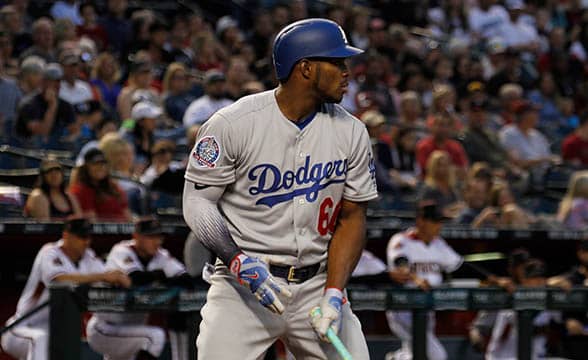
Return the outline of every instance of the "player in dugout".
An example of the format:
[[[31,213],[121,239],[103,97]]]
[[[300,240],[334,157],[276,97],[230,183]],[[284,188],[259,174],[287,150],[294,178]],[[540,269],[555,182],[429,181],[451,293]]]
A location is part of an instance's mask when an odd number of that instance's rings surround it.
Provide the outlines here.
[[[120,270],[131,278],[133,286],[143,286],[155,284],[187,288],[193,288],[196,282],[186,271],[184,265],[161,247],[164,236],[162,227],[158,219],[152,216],[147,216],[136,220],[133,239],[122,241],[113,246],[107,258],[106,268]],[[166,337],[162,328],[145,324],[149,315],[145,313],[96,313],[89,321],[87,327],[87,336],[89,345],[96,351],[103,354],[107,360],[148,359],[157,359],[163,351]],[[175,326],[170,331],[170,341],[172,353],[172,360],[183,360],[187,358],[188,341],[186,332]],[[174,321],[174,325],[178,325],[179,321]]]
[[[19,319],[26,313],[49,299],[49,286],[59,283],[78,284],[105,283],[116,286],[128,287],[132,284],[130,278],[119,270],[106,270],[103,263],[89,247],[91,238],[91,225],[86,218],[69,218],[65,223],[61,239],[56,242],[47,243],[41,248],[36,257],[28,279],[17,305],[16,313],[7,322],[7,326]],[[3,334],[1,341],[3,351],[18,359],[28,359],[41,360],[48,359],[49,323],[49,307],[44,308]]]

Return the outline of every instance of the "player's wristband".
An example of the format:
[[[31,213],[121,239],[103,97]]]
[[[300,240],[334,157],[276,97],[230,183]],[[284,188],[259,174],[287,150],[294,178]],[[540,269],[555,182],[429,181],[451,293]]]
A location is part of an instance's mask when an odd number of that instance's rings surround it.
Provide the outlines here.
[[[248,257],[241,252],[237,254],[230,260],[229,267],[230,272],[236,276],[238,279],[242,262]]]

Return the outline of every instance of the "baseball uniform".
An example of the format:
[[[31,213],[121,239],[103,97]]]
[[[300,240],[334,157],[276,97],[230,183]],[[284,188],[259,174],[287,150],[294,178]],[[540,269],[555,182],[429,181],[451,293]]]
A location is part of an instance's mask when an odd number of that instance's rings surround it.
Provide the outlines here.
[[[201,128],[186,171],[186,180],[199,185],[225,186],[225,192],[217,203],[233,239],[245,254],[261,258],[269,264],[289,265],[298,268],[319,265],[318,273],[304,282],[296,284],[279,277],[277,281],[293,293],[291,299],[281,298],[286,309],[280,316],[263,308],[249,290],[239,284],[219,260],[204,309],[197,343],[199,359],[259,359],[276,339],[281,338],[296,358],[320,359],[337,357],[331,345],[320,342],[309,321],[309,311],[320,302],[326,281],[326,263],[329,245],[342,199],[362,203],[377,197],[371,149],[366,127],[337,104],[325,104],[305,121],[297,124],[282,115],[273,90],[246,97],[216,113]],[[342,310],[342,328],[339,335],[356,359],[364,359],[369,357],[359,322],[346,302]]]
[[[165,332],[159,327],[146,325],[148,314],[144,313],[95,313],[87,325],[87,337],[89,345],[96,351],[103,354],[110,360],[125,360],[132,359],[141,350],[147,351],[154,356],[158,356],[162,353],[165,343]],[[134,240],[127,240],[116,244],[108,255],[106,265],[106,270],[120,270],[127,274],[137,271],[146,271],[163,270],[167,278],[185,274],[184,266],[169,254],[167,250],[160,248],[157,253],[148,263],[144,264],[134,250]]]
[[[78,263],[74,263],[62,250],[63,240],[46,244],[41,248],[34,261],[32,269],[22,294],[18,302],[16,313],[7,321],[8,325],[38,305],[49,299],[49,292],[48,288],[55,278],[61,275],[74,273],[81,274],[101,273],[105,271],[103,262],[96,257],[92,249],[87,249]],[[49,308],[46,307],[22,322],[14,328],[3,334],[1,341],[2,348],[5,352],[18,359],[37,360],[48,359],[49,321]]]
[[[389,270],[395,269],[395,258],[404,257],[408,259],[410,270],[420,278],[426,280],[433,287],[441,285],[443,280],[442,272],[453,272],[461,266],[463,260],[441,237],[436,237],[428,245],[417,238],[415,229],[409,229],[393,236],[387,245],[387,261]],[[386,314],[390,328],[402,340],[402,349],[397,352],[396,359],[400,360],[407,359],[412,359],[412,314],[407,311],[396,312],[387,310]],[[435,323],[434,313],[430,312],[427,324],[427,355],[430,360],[443,360],[447,358],[446,352],[434,333]],[[409,282],[406,286],[415,287],[415,283]]]

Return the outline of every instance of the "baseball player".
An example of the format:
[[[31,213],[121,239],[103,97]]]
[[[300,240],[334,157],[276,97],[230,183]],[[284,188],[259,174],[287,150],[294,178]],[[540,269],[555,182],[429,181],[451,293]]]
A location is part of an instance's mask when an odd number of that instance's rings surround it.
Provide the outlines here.
[[[377,197],[372,154],[368,135],[364,125],[338,105],[347,89],[349,73],[345,58],[361,53],[359,49],[349,46],[343,30],[334,22],[324,19],[307,19],[292,23],[279,32],[273,44],[273,59],[280,85],[275,89],[245,97],[214,114],[201,128],[187,167],[183,203],[184,218],[198,239],[218,257],[206,304],[201,312],[203,318],[197,343],[199,359],[260,359],[272,343],[280,337],[297,359],[333,359],[337,356],[333,346],[324,340],[329,327],[336,331],[355,359],[368,359],[369,355],[360,324],[346,301],[344,288],[364,246],[366,202]],[[309,312],[318,306],[322,315],[310,319]]]
[[[61,240],[46,244],[41,248],[34,261],[32,269],[22,294],[18,302],[16,314],[8,320],[6,326],[10,324],[38,305],[50,299],[48,287],[53,284],[62,282],[80,284],[102,282],[125,287],[130,286],[130,279],[123,273],[115,270],[106,272],[102,261],[96,257],[93,251],[89,249],[91,225],[86,219],[80,218],[66,220]],[[1,341],[2,350],[15,358],[23,360],[41,360],[48,359],[49,321],[49,309],[46,307],[3,334]]]
[[[502,310],[498,312],[495,323],[485,356],[486,360],[517,360],[517,316],[515,310]],[[532,359],[545,358],[547,354],[547,340],[551,323],[561,322],[561,313],[558,311],[542,311],[537,314],[533,320],[533,333],[535,334],[532,341]],[[521,285],[527,287],[546,287],[545,267],[542,261],[535,259],[530,259],[524,264],[523,277],[521,280]]]
[[[133,239],[120,242],[114,246],[107,257],[106,268],[120,270],[131,278],[133,286],[142,286],[158,282],[168,285],[190,287],[194,280],[186,273],[184,266],[161,247],[163,237],[161,225],[155,217],[145,217],[136,222]],[[87,337],[89,345],[96,351],[103,354],[107,360],[128,360],[137,357],[143,359],[157,359],[162,352],[165,344],[165,332],[159,327],[146,325],[148,314],[144,313],[127,314],[123,313],[96,313],[89,321],[87,327]],[[187,334],[170,331],[170,340],[172,351],[172,359],[177,360],[187,359]]]
[[[419,287],[427,291],[430,287],[440,286],[443,280],[442,273],[456,271],[461,265],[463,260],[439,235],[442,225],[443,214],[439,206],[431,201],[423,201],[418,206],[415,227],[394,235],[389,242],[387,248],[387,257],[389,276],[397,283],[412,287]],[[412,317],[410,312],[406,311],[395,312],[387,310],[386,314],[390,328],[402,340],[402,348],[393,354],[387,355],[387,359],[394,359],[399,360],[412,359],[412,329]],[[435,324],[434,313],[429,314],[427,333],[427,359],[432,360],[443,360],[448,358],[446,352],[434,333]]]

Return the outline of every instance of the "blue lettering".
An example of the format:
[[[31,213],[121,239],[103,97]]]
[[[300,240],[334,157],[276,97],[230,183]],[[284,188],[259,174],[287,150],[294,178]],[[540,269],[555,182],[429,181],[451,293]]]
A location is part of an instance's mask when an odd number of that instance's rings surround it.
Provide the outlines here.
[[[280,170],[276,166],[269,164],[260,164],[251,169],[248,176],[251,181],[257,180],[258,187],[253,186],[249,188],[249,193],[252,195],[256,195],[262,193],[272,193],[280,189],[280,185],[281,175]],[[266,179],[268,175],[268,171],[273,178],[273,183],[269,186],[266,187]],[[256,170],[260,169],[259,175],[256,175]]]

